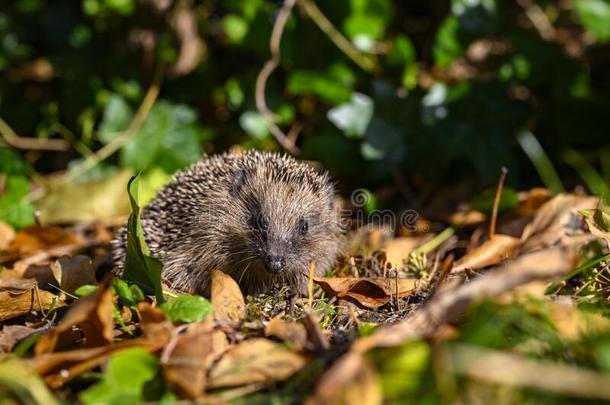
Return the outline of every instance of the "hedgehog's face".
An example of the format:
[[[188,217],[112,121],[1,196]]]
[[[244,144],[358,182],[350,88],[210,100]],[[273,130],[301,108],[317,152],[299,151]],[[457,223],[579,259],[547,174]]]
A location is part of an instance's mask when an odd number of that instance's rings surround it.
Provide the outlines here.
[[[316,183],[304,178],[303,182],[274,178],[268,174],[263,174],[254,182],[247,182],[241,191],[239,200],[245,205],[243,223],[246,230],[243,234],[253,258],[251,269],[265,272],[269,277],[281,277],[291,279],[300,279],[307,274],[309,264],[314,261],[318,269],[328,266],[334,259],[338,249],[337,232],[339,224],[338,215],[333,203],[334,197],[332,185],[324,177],[316,178]],[[248,183],[257,185],[257,188],[247,187]]]

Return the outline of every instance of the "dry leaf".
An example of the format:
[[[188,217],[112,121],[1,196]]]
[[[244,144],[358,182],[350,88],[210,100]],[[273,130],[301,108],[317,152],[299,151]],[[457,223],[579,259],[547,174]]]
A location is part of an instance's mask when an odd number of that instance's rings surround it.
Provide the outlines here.
[[[562,239],[575,233],[580,232],[583,221],[578,211],[585,209],[591,209],[596,207],[599,201],[596,197],[561,194],[549,201],[542,206],[530,224],[525,228],[521,237],[522,245],[522,251],[527,252],[554,245]]]
[[[39,330],[20,325],[5,325],[2,330],[0,337],[0,353],[7,353],[11,351],[16,344],[20,341],[37,332]]]
[[[90,258],[83,255],[73,257],[67,256],[61,257],[50,265],[54,277],[61,290],[72,294],[79,287],[86,284],[97,284],[97,281],[95,277],[95,271]]]
[[[265,328],[265,337],[273,336],[288,344],[296,350],[301,351],[308,349],[312,346],[308,340],[308,335],[306,329],[302,323],[288,321],[276,316],[268,322]]]
[[[45,227],[35,225],[22,229],[16,236],[10,245],[9,250],[18,252],[22,256],[30,255],[39,251],[52,251],[56,248],[60,248],[68,246],[74,246],[78,247],[84,245],[84,240],[79,236],[57,226]]]
[[[403,278],[395,279],[378,277],[372,278],[336,277],[315,277],[314,280],[324,291],[339,298],[347,299],[368,308],[374,309],[388,303],[396,294],[398,290],[398,296],[402,298],[413,294],[417,287],[418,280],[414,278],[408,279]],[[396,284],[398,281],[398,288]]]
[[[244,319],[246,315],[246,307],[243,295],[237,283],[232,277],[221,271],[213,270],[211,276],[211,301],[215,309],[214,316],[215,320],[236,321],[240,321]]]
[[[112,312],[113,308],[112,293],[110,286],[111,277],[107,277],[98,287],[95,292],[78,300],[70,309],[63,318],[59,325],[42,335],[35,348],[36,355],[52,352],[59,346],[68,345],[72,343],[71,332],[73,326],[78,326],[83,330],[85,337],[84,347],[93,347],[107,345],[112,341],[114,324]]]
[[[130,339],[115,344],[92,348],[82,349],[52,353],[46,353],[38,355],[27,362],[37,373],[43,377],[45,382],[52,388],[57,388],[84,372],[92,369],[103,363],[108,357],[117,352],[132,347],[140,347],[150,352],[154,352],[158,350],[162,347],[162,343],[140,338],[141,339]]]
[[[378,374],[372,365],[369,364],[360,353],[348,353],[341,358],[332,368],[332,372],[327,372],[317,385],[314,395],[305,402],[306,405],[326,404],[348,404],[379,405],[383,403],[383,396]]]
[[[206,374],[213,349],[213,325],[210,321],[194,323],[190,325],[186,333],[178,336],[173,350],[166,355],[165,352],[162,359],[164,375],[166,379],[175,390],[181,393],[188,398],[195,399],[202,395],[206,384]]]
[[[15,230],[11,226],[4,222],[0,220],[0,252],[8,249],[11,243],[14,239],[16,235]]]
[[[406,259],[413,250],[424,243],[432,237],[432,235],[422,235],[424,236],[410,237],[397,237],[388,242],[383,249],[386,254],[386,260],[395,267],[401,268],[404,260]]]
[[[208,388],[218,388],[254,384],[270,384],[286,380],[306,366],[307,360],[305,356],[295,353],[283,346],[262,337],[243,341],[237,345],[228,350],[211,371],[209,375]]]
[[[601,239],[606,241],[606,243],[610,248],[610,214],[609,214],[601,209],[595,209],[591,210],[585,210],[579,211],[583,216],[591,234]]]
[[[57,296],[45,290],[40,290],[35,287],[30,290],[16,294],[6,291],[0,292],[0,321],[2,321],[27,314],[33,311],[42,311],[50,309],[53,306],[57,308],[65,305],[63,301],[59,300]]]
[[[495,234],[481,245],[474,249],[457,261],[452,271],[454,273],[469,269],[475,270],[494,265],[513,257],[517,254],[521,243],[520,239],[507,235]]]

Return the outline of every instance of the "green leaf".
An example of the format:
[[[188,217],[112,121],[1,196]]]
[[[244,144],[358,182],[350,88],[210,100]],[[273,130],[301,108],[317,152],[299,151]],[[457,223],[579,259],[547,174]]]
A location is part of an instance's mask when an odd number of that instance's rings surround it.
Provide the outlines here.
[[[135,6],[135,0],[105,0],[106,6],[110,9],[120,14],[125,16],[130,15],[133,13]]]
[[[608,42],[610,39],[610,1],[606,0],[576,0],[574,4],[575,6],[576,12],[586,29],[601,42]]]
[[[349,99],[352,93],[351,85],[347,85],[336,77],[330,73],[326,73],[314,71],[292,71],[288,77],[287,87],[289,92],[296,95],[301,95],[314,94],[318,96],[324,101],[329,103],[335,105],[345,102]]]
[[[270,133],[264,118],[260,113],[253,111],[246,111],[240,116],[239,121],[241,128],[251,136],[257,139],[264,139],[269,137]]]
[[[97,286],[88,284],[86,284],[77,288],[74,292],[75,295],[79,297],[83,297],[88,295],[96,291],[97,290]]]
[[[19,155],[12,150],[8,148],[0,146],[0,173],[6,175],[27,175],[28,166],[21,158]]]
[[[25,227],[34,223],[34,215],[36,208],[28,199],[30,188],[28,179],[24,176],[13,176],[9,175],[5,180],[4,193],[0,198],[0,219],[17,229]]]
[[[436,65],[442,68],[448,66],[463,54],[463,48],[459,41],[458,37],[459,21],[457,17],[452,15],[445,18],[437,33],[436,40],[433,49],[434,60]]]
[[[101,141],[105,143],[111,142],[122,131],[127,129],[133,117],[133,111],[131,107],[123,97],[113,93],[109,98],[105,106],[103,116],[98,131],[98,136]]]
[[[352,137],[359,138],[363,136],[366,131],[373,114],[374,106],[372,99],[364,94],[358,93],[353,93],[349,102],[340,105],[330,110],[327,115],[328,119],[335,124],[338,128],[342,130],[347,137]]]
[[[249,28],[247,20],[238,15],[230,14],[223,17],[221,24],[223,31],[231,43],[240,44],[246,36]]]
[[[130,307],[135,307],[139,302],[144,301],[145,297],[141,289],[135,284],[130,285],[123,280],[114,277],[112,285],[115,293],[123,302],[123,303]]]
[[[199,321],[204,318],[209,314],[213,312],[214,309],[210,301],[198,295],[180,295],[160,305],[160,307],[172,322],[184,322],[186,323]]]
[[[129,217],[127,227],[128,231],[127,236],[127,248],[124,274],[123,278],[136,284],[147,292],[153,292],[156,297],[158,304],[162,304],[164,300],[161,283],[161,276],[163,265],[158,259],[151,257],[144,236],[140,214],[140,208],[137,203],[138,195],[138,174],[130,179],[128,186],[128,191],[132,212]]]
[[[152,355],[141,348],[132,348],[120,352],[110,357],[107,368],[101,381],[79,394],[79,399],[86,404],[106,404],[110,405],[139,403],[144,400],[144,392],[146,383],[150,382],[155,378],[159,371],[159,361]]]

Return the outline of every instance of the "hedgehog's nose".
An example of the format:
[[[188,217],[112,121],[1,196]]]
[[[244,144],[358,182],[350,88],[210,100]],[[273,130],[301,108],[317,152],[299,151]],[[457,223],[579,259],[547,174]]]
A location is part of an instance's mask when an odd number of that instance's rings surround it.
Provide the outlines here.
[[[284,268],[286,264],[285,258],[281,256],[268,256],[268,257],[265,264],[268,271],[272,273],[277,273],[281,272]]]

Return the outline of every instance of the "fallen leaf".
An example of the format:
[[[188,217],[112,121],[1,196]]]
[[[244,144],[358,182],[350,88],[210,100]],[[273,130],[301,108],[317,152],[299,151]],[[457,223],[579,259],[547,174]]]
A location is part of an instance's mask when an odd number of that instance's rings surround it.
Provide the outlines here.
[[[322,379],[320,379],[313,395],[306,400],[305,405],[326,404],[358,404],[375,405],[383,403],[383,398],[380,380],[377,372],[373,366],[359,353],[348,353],[338,360],[331,370],[333,372],[327,372]]]
[[[95,273],[91,259],[89,257],[82,255],[72,257],[68,256],[63,256],[51,264],[50,267],[54,277],[60,289],[72,295],[78,287],[88,284],[97,284]]]
[[[315,277],[314,280],[324,291],[339,298],[348,299],[367,308],[375,309],[389,302],[395,296],[398,289],[398,296],[402,298],[413,294],[417,287],[418,279],[412,278],[407,279],[403,278],[396,279],[379,277],[371,278],[337,277]],[[398,281],[398,288],[396,284]]]
[[[599,201],[596,197],[572,195],[568,194],[560,194],[544,204],[540,209],[530,224],[525,227],[521,237],[522,244],[521,251],[527,252],[553,245],[565,238],[581,231],[582,218],[577,212],[584,209],[592,209],[596,207]]]
[[[213,351],[213,323],[208,321],[206,322],[200,322],[191,324],[185,334],[179,335],[173,350],[162,358],[163,369],[165,377],[174,390],[179,392],[188,398],[195,399],[202,395],[206,384],[206,373],[209,366],[211,355]]]
[[[163,311],[157,307],[153,307],[151,304],[144,302],[138,304],[138,311],[140,319],[140,327],[145,337],[153,341],[168,342],[174,333],[175,328],[171,321],[167,319]]]
[[[132,173],[127,170],[122,170],[105,178],[82,182],[53,183],[38,204],[40,214],[39,219],[42,224],[83,223],[114,219],[118,217],[128,215],[130,211],[128,199],[125,190]],[[66,201],[71,202],[66,205]]]
[[[38,329],[36,329],[20,325],[5,325],[0,333],[0,353],[6,353],[10,352],[17,343],[31,335],[37,333]]]
[[[134,347],[140,347],[150,352],[155,352],[163,347],[163,342],[157,342],[142,338],[126,340],[118,343],[92,348],[81,349],[52,353],[46,353],[38,355],[26,361],[44,380],[51,388],[57,388],[78,376],[84,372],[99,366],[111,355],[119,351]]]
[[[0,220],[0,251],[4,251],[8,249],[11,243],[14,239],[16,235],[15,230],[8,224]]]
[[[311,348],[311,344],[308,339],[307,331],[302,323],[288,321],[279,317],[275,317],[269,321],[265,327],[265,337],[273,336],[286,343],[293,349],[300,351]]]
[[[43,311],[48,310],[53,306],[58,308],[66,305],[63,301],[59,300],[57,296],[47,291],[33,288],[27,291],[15,294],[7,291],[0,291],[0,321],[2,321],[27,314],[33,311]]]
[[[34,351],[36,355],[53,352],[59,347],[65,346],[72,343],[71,331],[73,326],[78,326],[83,330],[85,337],[84,347],[90,347],[103,346],[112,342],[114,325],[112,312],[113,310],[112,291],[110,287],[111,278],[107,277],[98,287],[95,292],[78,300],[65,315],[59,324],[41,337],[36,346]]]
[[[283,346],[263,338],[256,338],[243,341],[227,351],[209,373],[208,388],[218,388],[254,384],[270,384],[286,380],[306,366],[307,360],[305,356],[295,353]]]
[[[468,269],[475,270],[494,265],[516,256],[521,243],[520,239],[506,235],[496,234],[479,246],[472,250],[456,262],[455,266],[451,271],[454,273]]]
[[[240,321],[244,319],[246,315],[246,307],[243,295],[237,283],[232,277],[221,271],[213,270],[211,276],[211,301],[215,309],[214,318],[218,321],[222,320],[227,321]]]
[[[422,235],[424,236],[410,237],[397,237],[388,242],[383,249],[386,254],[386,258],[387,262],[391,263],[394,267],[401,268],[404,260],[408,258],[409,254],[432,237],[431,235]]]
[[[79,235],[72,233],[60,227],[55,226],[45,227],[37,225],[33,225],[22,229],[15,237],[9,247],[9,250],[18,252],[21,256],[27,256],[39,251],[51,251],[57,248],[69,246],[82,246],[85,242]]]

